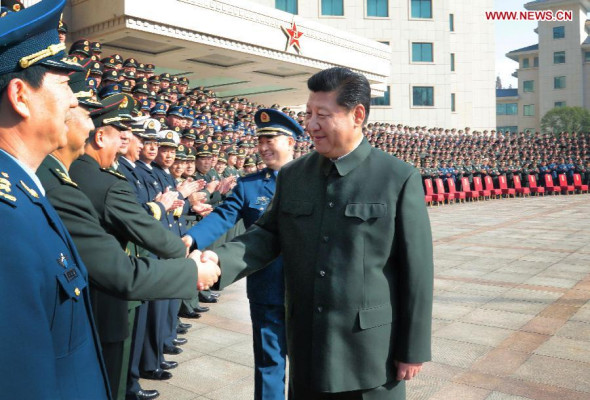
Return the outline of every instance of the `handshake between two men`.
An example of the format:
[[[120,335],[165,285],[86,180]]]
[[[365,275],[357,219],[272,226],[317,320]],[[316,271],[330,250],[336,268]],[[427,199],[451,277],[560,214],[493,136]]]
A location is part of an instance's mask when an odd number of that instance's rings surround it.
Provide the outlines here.
[[[197,290],[207,290],[217,282],[221,274],[221,271],[217,255],[213,252],[208,250],[202,252],[198,250],[194,250],[187,255],[187,257],[195,261],[197,266],[198,274]],[[186,247],[191,248],[185,236],[183,240],[188,246]]]

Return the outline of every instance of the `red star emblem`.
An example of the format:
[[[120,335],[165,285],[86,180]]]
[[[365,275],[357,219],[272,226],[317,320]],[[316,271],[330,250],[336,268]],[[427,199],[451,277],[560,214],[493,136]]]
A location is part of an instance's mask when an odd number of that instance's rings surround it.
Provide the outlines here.
[[[290,46],[292,46],[296,49],[298,53],[301,53],[301,49],[300,45],[299,40],[303,34],[302,32],[298,31],[297,27],[294,20],[290,28],[281,27],[288,39],[285,51],[287,51]]]

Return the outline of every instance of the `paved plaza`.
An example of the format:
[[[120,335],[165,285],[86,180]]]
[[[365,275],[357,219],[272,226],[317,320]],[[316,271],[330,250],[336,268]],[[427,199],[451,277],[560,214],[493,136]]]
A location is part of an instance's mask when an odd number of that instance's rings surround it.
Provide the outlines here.
[[[433,338],[433,359],[418,377],[408,384],[408,399],[451,400],[590,400],[590,194],[571,196],[553,196],[495,200],[429,208],[434,240],[435,267]],[[160,390],[161,398],[176,400],[203,399],[224,400],[253,399],[253,362],[248,301],[245,294],[245,281],[241,281],[223,291],[220,303],[214,305],[198,322],[185,320],[193,324],[183,354],[167,357],[180,363],[171,380],[164,382],[142,381],[143,388]]]

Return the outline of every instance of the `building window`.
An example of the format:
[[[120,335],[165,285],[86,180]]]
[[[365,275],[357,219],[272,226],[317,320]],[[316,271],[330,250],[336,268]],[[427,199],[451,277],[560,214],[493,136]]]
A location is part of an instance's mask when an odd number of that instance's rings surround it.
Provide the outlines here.
[[[412,62],[433,62],[433,43],[412,43]]]
[[[497,105],[497,115],[517,115],[518,113],[518,104],[516,103],[500,103],[498,104]]]
[[[518,127],[516,126],[499,126],[496,128],[498,132],[502,132],[506,133],[508,132],[513,133],[517,133],[518,131]]]
[[[294,14],[298,14],[298,7],[297,0],[275,0],[275,8],[284,11]]]
[[[374,98],[371,98],[371,103],[369,103],[373,106],[390,106],[390,86],[387,86],[387,88],[383,96]]]
[[[454,32],[455,31],[454,20],[454,14],[449,14],[449,26],[450,32]]]
[[[590,51],[585,51],[584,54],[584,61],[586,62],[590,62]]]
[[[566,62],[565,53],[565,51],[560,51],[558,52],[554,52],[554,64],[562,64]]]
[[[412,88],[413,90],[413,106],[434,106],[434,100],[433,96],[434,88],[432,87],[419,87],[417,86]]]
[[[451,112],[456,112],[456,95],[455,93],[451,93]]]
[[[386,45],[389,46],[390,44],[390,42],[388,41],[380,41],[378,42]]]
[[[450,62],[451,62],[450,66],[451,68],[451,72],[454,72],[455,70],[455,53],[451,53],[451,58]]]
[[[560,39],[565,37],[565,27],[563,26],[558,26],[553,28],[553,38],[556,39]]]
[[[539,59],[538,57],[534,57],[533,66],[533,67],[538,68],[539,64]]]
[[[523,115],[526,116],[534,116],[535,114],[535,110],[534,105],[524,105],[523,108]]]
[[[528,80],[530,81],[523,81],[523,91],[526,92],[534,92],[534,81],[532,80]]]
[[[529,68],[530,64],[529,63],[529,58],[523,58],[522,60],[522,64],[521,68]]]
[[[411,18],[421,18],[432,19],[432,0],[411,0]]]
[[[564,101],[558,101],[554,103],[554,107],[564,107],[566,106],[566,102]]]
[[[367,17],[388,17],[388,0],[367,0]]]
[[[558,77],[554,77],[554,89],[564,89],[566,86],[566,77],[564,76],[560,76]]]
[[[321,14],[325,16],[344,16],[343,9],[343,0],[321,0]]]

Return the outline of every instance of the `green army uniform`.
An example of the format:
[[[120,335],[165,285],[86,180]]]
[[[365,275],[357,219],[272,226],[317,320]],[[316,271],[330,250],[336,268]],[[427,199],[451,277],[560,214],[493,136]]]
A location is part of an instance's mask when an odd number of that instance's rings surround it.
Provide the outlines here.
[[[278,177],[275,195],[265,214],[243,235],[217,249],[221,268],[220,288],[263,268],[278,255],[283,254],[286,291],[285,305],[290,375],[290,391],[295,399],[311,398],[311,393],[325,392],[332,393],[370,389],[389,385],[386,399],[405,399],[405,381],[397,382],[395,362],[417,363],[430,360],[433,280],[432,239],[420,176],[417,170],[382,151],[373,148],[364,137],[361,143],[350,155],[333,162],[314,151],[282,167]],[[367,179],[376,176],[388,176],[386,180]]]
[[[131,328],[128,324],[129,317],[127,300],[181,298],[190,298],[196,295],[197,270],[194,261],[183,258],[172,260],[163,260],[129,257],[122,247],[122,240],[114,236],[112,231],[108,232],[101,226],[101,218],[88,198],[70,177],[64,167],[52,156],[48,156],[36,171],[46,191],[46,195],[69,231],[82,258],[89,271],[91,289],[92,305],[99,335],[105,356],[105,362],[111,382],[115,381],[114,376],[126,375],[124,359],[129,354],[121,351],[125,341],[130,335]],[[181,242],[171,241],[158,235],[154,239],[160,241],[161,250],[171,257],[184,257],[185,248]],[[118,228],[121,229],[142,229],[141,225]],[[117,397],[117,388],[112,387],[114,397]],[[100,184],[90,177],[92,184]],[[119,382],[124,387],[124,381]]]

